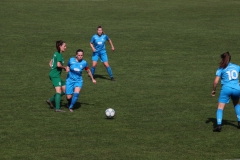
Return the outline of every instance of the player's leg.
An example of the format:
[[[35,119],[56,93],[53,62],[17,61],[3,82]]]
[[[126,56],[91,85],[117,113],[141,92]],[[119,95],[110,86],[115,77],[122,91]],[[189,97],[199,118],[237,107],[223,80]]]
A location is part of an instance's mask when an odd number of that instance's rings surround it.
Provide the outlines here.
[[[74,82],[72,82],[68,80],[66,82],[66,98],[68,102],[67,107],[68,105],[68,109],[71,103],[72,97],[72,96],[74,88]]]
[[[238,127],[240,130],[240,108],[239,99],[240,91],[235,89],[233,89],[233,93],[232,96],[231,96],[235,111],[236,115],[237,115],[238,123]]]
[[[56,107],[55,111],[58,112],[66,112],[60,109],[60,105],[62,90],[62,81],[60,77],[56,77],[58,78],[52,78],[52,82],[55,88],[56,93],[55,96],[55,109]]]
[[[73,112],[73,109],[74,105],[77,101],[80,94],[81,88],[77,87],[74,89],[74,91],[71,103],[69,107],[69,111],[72,112]]]
[[[62,83],[61,90],[61,96],[65,95],[66,91],[66,85],[65,81],[61,80],[61,85]]]
[[[91,74],[92,72],[93,78],[94,76],[97,64],[97,61],[92,61]]]
[[[97,64],[98,58],[99,56],[97,52],[94,52],[92,56],[92,63],[91,72],[93,76],[94,76]]]
[[[220,132],[222,128],[222,127],[223,111],[226,103],[229,103],[231,92],[231,88],[226,87],[221,89],[218,101],[218,107],[216,112],[217,126],[212,130],[215,132]]]
[[[109,66],[107,54],[108,53],[105,52],[101,53],[101,57],[100,55],[101,60],[103,63],[109,75],[111,80],[114,81],[116,80],[114,79],[111,67]]]
[[[72,94],[68,94],[67,95],[66,94],[67,104],[68,109],[70,105],[72,100]]]
[[[77,83],[76,83],[74,87],[74,93],[73,94],[71,103],[69,107],[69,111],[72,112],[73,112],[73,109],[74,105],[77,101],[79,97],[83,82],[82,81]]]
[[[217,126],[212,130],[215,132],[220,132],[222,128],[222,124],[223,112],[225,105],[225,103],[218,103],[218,108],[216,112]]]
[[[55,101],[55,94],[50,98],[46,100],[46,101],[49,106],[49,107],[53,109],[54,107],[53,103],[51,102]],[[51,81],[54,87],[53,81],[51,77],[48,78],[51,80]]]
[[[50,107],[50,108],[54,108],[54,106],[52,102],[56,101],[55,100],[55,98],[56,94],[54,95],[50,98],[47,100],[46,101]],[[66,91],[65,87],[65,83],[62,79],[61,81],[61,86],[62,84],[61,89],[61,98],[64,94],[65,96],[65,89]],[[57,78],[58,79],[54,78],[50,78],[50,79],[52,82],[54,87],[59,84],[59,79]]]
[[[54,111],[58,112],[62,112],[62,110],[60,108],[61,97],[61,93],[62,89],[61,91],[61,86],[56,86],[58,87],[55,87],[56,94],[55,95],[55,106],[56,110]]]

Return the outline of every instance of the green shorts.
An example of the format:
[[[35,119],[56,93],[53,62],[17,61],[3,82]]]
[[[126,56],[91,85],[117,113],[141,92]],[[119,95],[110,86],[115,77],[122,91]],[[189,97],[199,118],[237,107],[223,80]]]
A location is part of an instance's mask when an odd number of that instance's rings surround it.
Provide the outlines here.
[[[49,77],[54,87],[65,86],[65,81],[64,81],[59,77]]]

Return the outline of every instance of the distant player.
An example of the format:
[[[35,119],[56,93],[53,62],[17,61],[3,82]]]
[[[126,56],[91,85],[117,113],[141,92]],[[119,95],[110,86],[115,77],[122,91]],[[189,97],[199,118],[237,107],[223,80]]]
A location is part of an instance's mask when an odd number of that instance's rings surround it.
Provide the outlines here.
[[[54,100],[55,102],[55,107],[56,107],[55,111],[58,112],[66,112],[60,109],[60,102],[61,96],[65,94],[65,82],[61,79],[60,74],[61,76],[62,69],[68,71],[66,66],[63,66],[64,62],[64,57],[63,59],[62,52],[64,52],[66,49],[66,44],[64,41],[60,40],[58,41],[56,41],[56,48],[57,50],[54,54],[52,58],[49,63],[49,65],[51,68],[49,75],[49,77],[55,89],[56,93],[55,95],[46,101],[52,109],[54,107],[52,103]]]
[[[110,77],[111,81],[115,81],[115,79],[114,79],[111,67],[109,66],[107,54],[105,47],[105,42],[108,41],[110,43],[112,51],[114,51],[115,50],[112,42],[110,38],[105,34],[104,35],[103,28],[100,26],[98,26],[97,29],[97,34],[93,35],[90,41],[90,45],[92,49],[93,52],[92,57],[92,66],[91,71],[93,76],[95,73],[96,65],[97,67],[98,58],[100,58],[101,62],[103,62],[104,65]]]
[[[83,84],[82,73],[83,70],[86,70],[92,81],[92,82],[96,84],[96,80],[93,77],[87,63],[83,58],[84,53],[83,50],[79,49],[76,52],[76,57],[73,57],[69,59],[68,66],[69,70],[66,81],[66,92],[69,109],[70,112],[73,112],[73,109],[74,105],[77,101]]]
[[[216,75],[215,79],[213,83],[213,89],[211,93],[213,97],[214,96],[215,96],[217,84],[221,78],[222,89],[221,89],[218,101],[218,108],[216,114],[217,122],[217,126],[212,130],[215,132],[220,132],[222,128],[222,123],[223,111],[226,103],[229,103],[230,97],[231,97],[234,106],[238,121],[238,128],[240,128],[240,110],[239,99],[240,93],[239,78],[240,66],[236,65],[237,64],[230,63],[231,57],[228,51],[225,53],[221,54],[221,61],[218,70],[216,71]]]

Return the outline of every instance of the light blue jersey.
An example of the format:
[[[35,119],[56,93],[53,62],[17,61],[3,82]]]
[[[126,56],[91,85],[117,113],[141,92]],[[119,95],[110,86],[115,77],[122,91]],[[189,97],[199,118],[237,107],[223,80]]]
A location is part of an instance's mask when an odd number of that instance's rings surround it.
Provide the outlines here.
[[[231,97],[232,100],[238,100],[240,95],[240,90],[239,81],[238,77],[239,79],[240,66],[239,66],[235,64],[229,63],[227,67],[223,69],[224,68],[218,68],[218,70],[216,72],[216,76],[221,77],[221,82],[222,86],[219,97],[218,102],[223,103],[229,103]]]
[[[93,44],[95,49],[96,49],[96,52],[103,51],[101,50],[106,50],[105,47],[105,42],[109,40],[109,37],[107,35],[103,34],[100,36],[97,34],[93,35],[93,36],[90,41],[90,43],[91,43]]]
[[[70,58],[70,59],[68,63],[68,67],[69,65],[70,71],[68,72],[67,79],[65,80],[73,82],[82,81],[82,72],[83,70],[88,68],[88,65],[86,61],[85,60],[77,61],[75,57],[74,57]]]
[[[75,58],[77,57],[71,57],[68,63],[68,68],[69,66],[70,70],[68,73],[66,81],[66,94],[68,95],[72,95],[71,102],[69,105],[69,108],[72,113],[74,111],[72,110],[74,105],[77,101],[80,93],[79,92],[75,92],[75,88],[78,87],[81,89],[82,89],[83,83],[82,75],[82,71],[85,69],[86,70],[88,69],[88,65],[86,61],[84,60],[79,61]]]
[[[224,68],[218,68],[218,70],[216,72],[216,76],[221,77],[221,81],[222,87],[230,87],[235,89],[240,90],[239,84],[239,80],[238,77],[239,79],[240,66],[237,65],[232,63],[229,63],[227,67],[223,69]]]

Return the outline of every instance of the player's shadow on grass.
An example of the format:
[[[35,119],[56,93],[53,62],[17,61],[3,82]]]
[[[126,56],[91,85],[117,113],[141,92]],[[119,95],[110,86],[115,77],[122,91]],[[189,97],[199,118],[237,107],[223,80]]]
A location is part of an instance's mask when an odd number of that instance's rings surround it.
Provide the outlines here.
[[[82,102],[76,102],[74,105],[74,109],[78,109],[82,107],[81,106],[82,104],[87,105],[93,105],[95,104],[91,104]],[[67,103],[64,105],[66,109],[67,107],[68,109]]]
[[[233,124],[238,122],[236,121],[224,120],[223,118],[222,123],[222,125],[229,125],[237,128],[238,126],[235,124]],[[209,122],[213,123],[213,128],[217,126],[217,123],[216,118],[208,118],[205,123],[211,123]]]
[[[94,104],[92,104],[81,102],[76,102],[74,106],[74,109],[79,109],[80,108],[82,104],[87,105],[93,105],[94,107]],[[68,107],[67,103],[63,103],[63,100],[61,100],[60,103],[60,107],[63,107],[68,108]],[[55,107],[55,102],[53,102],[52,103]],[[55,108],[50,108],[49,106],[49,109],[53,109]]]
[[[110,78],[108,78],[105,76],[97,74],[95,74],[94,77],[96,79],[101,78],[99,79],[103,79],[110,80]]]

